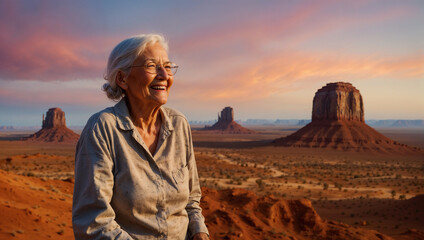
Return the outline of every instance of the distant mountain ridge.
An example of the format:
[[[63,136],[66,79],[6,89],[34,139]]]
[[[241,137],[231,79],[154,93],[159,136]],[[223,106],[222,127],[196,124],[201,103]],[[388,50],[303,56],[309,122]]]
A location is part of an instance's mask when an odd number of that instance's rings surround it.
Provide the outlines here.
[[[424,120],[398,120],[394,119],[382,120],[374,119],[365,120],[365,123],[372,127],[403,128],[424,128]],[[249,119],[245,120],[236,120],[237,123],[244,125],[275,125],[296,126],[302,126],[306,125],[311,122],[311,119]],[[216,123],[216,120],[210,120],[208,121],[190,121],[189,123],[192,125],[212,125]]]
[[[420,128],[424,127],[424,120],[369,120],[365,121],[371,126],[376,127],[398,127],[403,128],[401,127],[408,128]]]
[[[397,128],[424,128],[424,120],[398,120],[394,119],[382,120],[374,119],[364,120],[370,126],[380,128],[378,127]],[[234,120],[238,123],[244,125],[274,125],[297,126],[302,126],[306,125],[312,121],[309,119],[249,119],[245,120]],[[0,125],[0,132],[15,131],[20,131],[39,130],[41,126],[24,126]],[[215,124],[218,120],[211,120],[207,121],[189,121],[190,125],[211,125]],[[69,128],[73,130],[81,131],[84,126],[70,126]]]

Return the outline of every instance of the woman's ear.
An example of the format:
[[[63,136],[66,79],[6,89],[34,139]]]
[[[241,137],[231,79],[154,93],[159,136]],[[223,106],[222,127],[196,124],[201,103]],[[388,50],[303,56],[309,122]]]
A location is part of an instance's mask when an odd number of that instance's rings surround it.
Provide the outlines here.
[[[128,88],[128,86],[126,82],[125,75],[121,70],[119,70],[116,76],[116,84],[124,90],[127,90]]]

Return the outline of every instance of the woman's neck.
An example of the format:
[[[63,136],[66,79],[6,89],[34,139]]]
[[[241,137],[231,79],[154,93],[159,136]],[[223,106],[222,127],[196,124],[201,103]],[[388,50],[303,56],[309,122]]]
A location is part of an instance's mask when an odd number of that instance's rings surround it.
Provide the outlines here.
[[[161,123],[161,119],[159,111],[160,106],[153,106],[150,104],[144,104],[138,101],[131,101],[127,98],[126,100],[130,115],[130,117],[133,123],[137,128],[142,130],[147,133],[151,133],[156,132]]]
[[[138,131],[147,147],[152,155],[153,156],[156,152],[162,120],[159,112],[160,106],[153,107],[151,105],[137,101],[131,101],[126,99],[131,119],[137,131]]]

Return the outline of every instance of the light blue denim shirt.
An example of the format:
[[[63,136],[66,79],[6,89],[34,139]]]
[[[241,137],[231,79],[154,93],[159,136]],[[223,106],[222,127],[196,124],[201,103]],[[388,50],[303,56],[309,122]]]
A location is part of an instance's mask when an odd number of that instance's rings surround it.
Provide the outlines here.
[[[161,106],[160,111],[162,122],[156,154],[152,155],[143,141],[141,136],[131,121],[125,99],[122,99],[119,103],[92,116],[88,121],[82,133],[76,148],[75,171],[75,182],[73,200],[72,219],[75,239],[188,239],[198,232],[208,233],[199,205],[201,193],[192,142],[190,127],[185,117],[176,110]]]

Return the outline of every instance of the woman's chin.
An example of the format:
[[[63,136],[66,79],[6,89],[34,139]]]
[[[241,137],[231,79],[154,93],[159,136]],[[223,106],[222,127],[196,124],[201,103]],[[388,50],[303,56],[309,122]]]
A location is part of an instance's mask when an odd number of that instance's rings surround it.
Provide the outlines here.
[[[167,103],[167,98],[156,98],[155,100],[154,98],[154,103],[159,106],[161,106]]]

